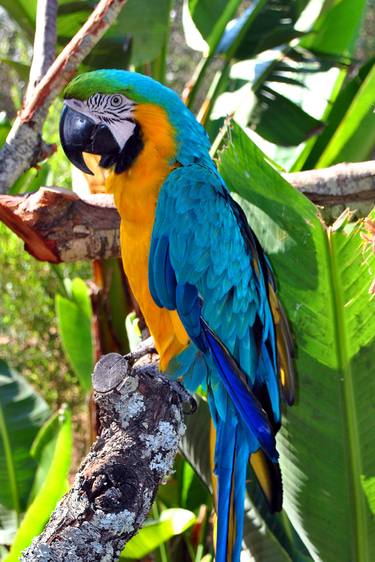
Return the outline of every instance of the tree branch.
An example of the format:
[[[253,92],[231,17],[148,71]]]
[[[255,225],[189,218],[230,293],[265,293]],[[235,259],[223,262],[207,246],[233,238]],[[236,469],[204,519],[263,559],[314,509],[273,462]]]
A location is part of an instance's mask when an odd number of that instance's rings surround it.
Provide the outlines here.
[[[0,193],[6,193],[9,188],[22,173],[46,157],[49,148],[41,142],[41,129],[50,104],[72,77],[79,65],[114,21],[125,4],[126,0],[101,0],[86,22],[59,55],[43,77],[22,109],[14,124],[0,153]]]
[[[37,85],[45,74],[55,58],[56,36],[56,21],[58,6],[57,0],[38,0],[37,7],[36,21],[34,43],[32,64],[30,70],[29,80],[25,97],[25,104],[27,104],[33,93]]]
[[[42,187],[38,192],[18,196],[0,195],[0,219],[24,241],[26,250],[37,259],[55,263],[97,259],[120,256],[119,228],[120,218],[114,206],[112,195],[87,195],[83,198],[70,191],[57,188]],[[351,164],[340,164],[331,168],[283,175],[288,181],[316,203],[329,206],[346,205],[358,206],[366,202],[371,205],[375,202],[375,161]]]
[[[303,193],[316,204],[327,206],[329,205],[348,204],[352,204],[365,201],[375,202],[375,161],[366,161],[368,162],[350,163],[343,163],[327,168],[294,173],[283,174],[283,177],[297,189]]]
[[[72,488],[58,504],[45,529],[24,552],[21,560],[25,562],[62,562],[113,561],[117,560],[124,545],[140,529],[150,509],[158,487],[171,470],[180,440],[185,431],[182,406],[186,401],[193,405],[192,399],[179,384],[168,380],[158,372],[157,357],[144,348],[137,354],[143,356],[137,361],[137,355],[122,356],[112,353],[102,357],[94,369],[93,383],[102,431],[81,465]]]
[[[119,227],[120,223],[120,218],[110,195],[87,195],[83,199],[73,192],[59,188],[47,188],[43,187],[36,192],[18,196],[0,195],[0,219],[24,241],[26,250],[37,259],[54,263],[78,261],[83,259],[90,260],[120,255]]]

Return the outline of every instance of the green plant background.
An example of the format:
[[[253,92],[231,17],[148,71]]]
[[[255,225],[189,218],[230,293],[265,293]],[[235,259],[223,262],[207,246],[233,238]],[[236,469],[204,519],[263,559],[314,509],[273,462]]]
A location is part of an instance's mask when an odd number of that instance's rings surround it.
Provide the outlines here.
[[[371,32],[375,18],[373,2],[357,1],[280,0],[245,2],[238,0],[186,0],[184,9],[180,0],[129,0],[119,18],[80,67],[80,71],[117,65],[149,74],[177,90],[203,122],[214,145],[214,153],[224,179],[239,200],[272,263],[296,341],[299,391],[296,405],[286,413],[278,440],[284,479],[284,512],[272,517],[250,471],[244,547],[254,562],[354,562],[370,562],[375,559],[375,464],[372,360],[375,342],[374,302],[369,292],[375,271],[374,255],[364,236],[371,236],[364,222],[347,213],[330,228],[323,223],[316,207],[283,180],[277,170],[297,171],[371,159],[375,142],[374,93],[375,87],[374,52]],[[102,325],[101,351],[117,350],[124,353],[139,339],[141,328],[124,287],[120,264],[114,259],[100,264],[104,280],[104,291],[92,310],[89,285],[97,281],[90,262],[54,266],[34,261],[13,233],[0,223],[0,560],[17,560],[20,552],[42,528],[58,499],[66,491],[87,445],[81,434],[88,434],[87,405],[95,345],[90,332],[93,314]],[[158,562],[181,560],[210,562],[213,558],[210,481],[209,477],[207,405],[202,397],[197,414],[187,420],[188,430],[168,483],[161,488],[146,527],[129,544],[121,558],[145,558],[151,551]],[[21,103],[30,65],[35,22],[36,0],[0,0],[0,73],[0,141],[2,145]],[[43,184],[71,188],[71,168],[60,149],[37,169],[28,170],[11,188],[12,195],[35,190]],[[96,2],[60,0],[57,25],[59,51],[80,27]],[[62,100],[55,99],[43,129],[46,141],[58,143],[58,123]],[[220,132],[227,114],[232,114],[236,123]]]

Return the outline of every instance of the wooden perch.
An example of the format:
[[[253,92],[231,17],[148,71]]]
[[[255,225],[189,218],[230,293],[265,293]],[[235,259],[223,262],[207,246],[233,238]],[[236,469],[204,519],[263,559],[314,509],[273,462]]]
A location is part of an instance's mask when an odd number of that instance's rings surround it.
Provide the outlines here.
[[[59,188],[47,188],[43,187],[36,192],[18,196],[0,195],[0,219],[25,242],[25,249],[38,260],[55,263],[97,259],[120,255],[119,227],[120,218],[114,206],[112,196],[103,194],[97,195],[89,195],[81,198],[73,192]]]
[[[366,161],[368,162],[350,163],[341,163],[331,167],[294,173],[289,173],[283,174],[283,177],[297,189],[303,193],[316,204],[327,206],[338,205],[348,205],[367,201],[375,203],[375,161]]]
[[[44,530],[23,553],[22,561],[27,562],[77,562],[116,561],[126,543],[141,528],[150,509],[158,488],[171,470],[185,426],[183,422],[183,403],[189,403],[191,412],[194,404],[192,397],[177,383],[171,382],[159,373],[157,358],[144,343],[139,352],[124,357],[115,353],[104,355],[96,365],[93,376],[93,384],[102,430],[80,467],[71,489],[58,504]]]
[[[103,194],[79,196],[72,192],[64,189],[43,187],[38,192],[16,196],[0,195],[0,219],[24,241],[26,250],[37,259],[54,263],[88,260],[120,256],[119,230],[120,218],[114,206],[112,196]],[[330,168],[283,175],[288,181],[316,203],[331,205],[350,205],[357,206],[366,202],[370,207],[375,201],[375,161],[352,164],[341,164]]]

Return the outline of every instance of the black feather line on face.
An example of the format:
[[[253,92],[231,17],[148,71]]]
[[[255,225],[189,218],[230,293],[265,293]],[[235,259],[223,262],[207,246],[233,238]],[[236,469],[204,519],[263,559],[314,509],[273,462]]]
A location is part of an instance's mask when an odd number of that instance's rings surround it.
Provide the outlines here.
[[[144,145],[141,128],[137,122],[133,133],[121,151],[117,159],[115,169],[115,173],[119,174],[129,169],[136,159],[142,150]]]
[[[100,166],[104,168],[108,168],[115,166],[114,170],[116,174],[120,174],[130,168],[142,150],[144,146],[140,124],[137,123],[131,136],[125,144],[122,150],[119,152],[103,155],[99,163]]]

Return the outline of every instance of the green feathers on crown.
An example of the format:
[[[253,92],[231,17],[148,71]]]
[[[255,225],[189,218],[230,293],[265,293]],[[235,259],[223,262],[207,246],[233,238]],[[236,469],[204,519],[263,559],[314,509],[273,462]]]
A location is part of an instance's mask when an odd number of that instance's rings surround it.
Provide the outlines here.
[[[176,98],[180,104],[182,103],[175,93],[151,78],[137,73],[122,70],[110,69],[104,69],[95,71],[84,73],[77,76],[69,83],[64,92],[64,97],[85,100],[96,93],[109,94],[121,93],[133,101],[141,103],[155,103],[165,106],[172,102],[176,103]]]

